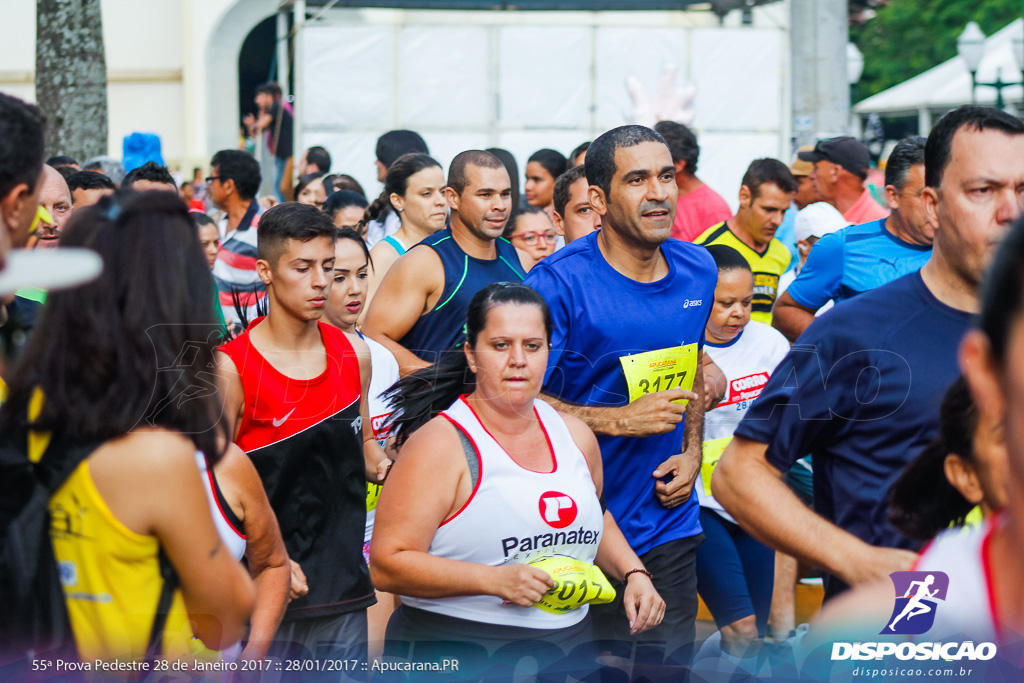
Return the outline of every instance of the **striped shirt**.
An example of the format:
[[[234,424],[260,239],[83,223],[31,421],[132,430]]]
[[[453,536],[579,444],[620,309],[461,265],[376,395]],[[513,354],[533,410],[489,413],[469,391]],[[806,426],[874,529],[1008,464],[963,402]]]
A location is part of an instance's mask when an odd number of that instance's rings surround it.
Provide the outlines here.
[[[263,210],[254,199],[236,229],[227,233],[229,216],[225,213],[218,226],[222,236],[222,241],[213,270],[213,274],[218,290],[219,303],[227,319],[236,319],[234,296],[237,292],[242,307],[250,308],[266,296],[266,288],[256,273],[257,249],[257,225]]]

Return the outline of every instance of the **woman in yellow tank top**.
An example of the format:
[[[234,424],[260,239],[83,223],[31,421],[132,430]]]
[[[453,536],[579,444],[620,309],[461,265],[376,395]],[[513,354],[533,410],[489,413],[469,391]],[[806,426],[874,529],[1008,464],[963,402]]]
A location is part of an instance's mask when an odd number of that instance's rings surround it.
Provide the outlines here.
[[[197,639],[210,649],[220,649],[241,639],[253,605],[253,585],[243,567],[228,554],[216,532],[195,459],[197,449],[218,458],[227,440],[215,385],[205,374],[212,365],[216,331],[208,271],[195,231],[182,203],[170,193],[151,192],[110,198],[76,213],[62,238],[62,244],[90,248],[102,256],[105,270],[97,280],[76,289],[52,293],[31,341],[10,381],[9,398],[0,411],[0,429],[24,433],[27,452],[31,458],[62,457],[60,452],[47,453],[50,437],[71,443],[102,443],[51,496],[51,536],[76,646],[83,660],[142,660],[146,653],[163,584],[158,557],[164,552],[179,581],[160,641],[163,658],[191,662]]]

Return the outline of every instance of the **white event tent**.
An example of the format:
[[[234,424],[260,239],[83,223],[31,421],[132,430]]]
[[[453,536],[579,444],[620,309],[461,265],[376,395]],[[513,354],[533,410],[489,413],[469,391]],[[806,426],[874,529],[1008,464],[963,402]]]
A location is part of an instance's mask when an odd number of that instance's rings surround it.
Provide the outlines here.
[[[870,114],[876,113],[882,116],[918,116],[919,134],[928,135],[933,121],[947,111],[961,105],[971,103],[971,75],[963,61],[958,55],[904,82],[857,103],[853,108],[859,122],[863,123]],[[978,82],[994,82],[998,74],[1004,82],[1020,83],[1021,72],[1013,53],[1013,36],[1022,33],[1024,21],[1018,19],[986,39],[984,54],[977,73]],[[1019,105],[1024,97],[1024,89],[1018,84],[1003,89],[1003,101],[1011,106]],[[975,94],[977,104],[992,105],[996,102],[996,92],[994,88],[979,85]]]

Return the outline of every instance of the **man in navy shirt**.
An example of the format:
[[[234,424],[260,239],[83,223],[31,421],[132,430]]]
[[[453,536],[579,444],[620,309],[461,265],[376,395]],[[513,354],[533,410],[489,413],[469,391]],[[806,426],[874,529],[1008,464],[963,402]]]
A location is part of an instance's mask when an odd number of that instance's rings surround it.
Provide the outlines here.
[[[925,139],[914,135],[899,142],[891,154],[885,170],[886,198],[892,213],[886,218],[850,227],[824,237],[815,244],[799,274],[774,304],[772,324],[792,341],[796,340],[814,319],[816,312],[830,300],[839,303],[920,269],[929,260],[934,231],[926,220],[922,196],[924,185]]]
[[[436,362],[442,353],[457,351],[462,341],[466,312],[474,295],[490,283],[505,281],[521,281],[532,264],[532,258],[502,237],[511,209],[511,180],[502,162],[484,150],[469,150],[456,156],[451,165],[445,194],[450,210],[450,225],[425,239],[398,258],[387,272],[368,310],[364,332],[393,352],[403,375]]]
[[[601,217],[602,229],[570,244],[536,265],[525,281],[547,300],[555,324],[545,389],[556,408],[583,419],[598,435],[608,484],[605,491],[608,506],[631,545],[641,557],[668,608],[660,626],[644,634],[644,639],[666,643],[666,661],[686,663],[693,644],[697,606],[694,549],[703,541],[696,498],[690,496],[701,461],[704,385],[702,375],[703,330],[712,307],[717,275],[715,262],[703,247],[670,239],[676,203],[675,169],[669,149],[659,133],[641,126],[625,126],[605,133],[590,145],[585,162],[591,205]],[[592,608],[598,637],[627,641],[620,586],[616,603]],[[688,399],[686,407],[672,401]]]
[[[936,230],[932,257],[921,270],[852,299],[814,321],[776,370],[738,428],[712,479],[713,495],[746,529],[772,546],[829,572],[825,595],[830,597],[847,586],[886,578],[890,572],[911,569],[917,545],[897,532],[887,521],[886,492],[904,468],[938,433],[939,401],[958,374],[957,348],[979,306],[978,291],[984,270],[1000,239],[1021,213],[1021,195],[1024,190],[1024,122],[993,108],[964,106],[944,116],[930,134],[926,147],[925,211]],[[806,453],[814,454],[815,515],[782,482],[781,475]]]

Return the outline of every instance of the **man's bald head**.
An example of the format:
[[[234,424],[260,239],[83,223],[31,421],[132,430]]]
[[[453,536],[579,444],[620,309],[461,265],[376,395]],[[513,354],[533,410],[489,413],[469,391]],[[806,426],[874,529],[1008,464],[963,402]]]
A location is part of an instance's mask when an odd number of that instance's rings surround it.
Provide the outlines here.
[[[52,223],[40,222],[35,234],[37,241],[36,246],[40,248],[52,248],[58,246],[59,238],[61,233],[72,213],[72,196],[66,181],[60,173],[49,165],[44,165],[40,188],[39,203],[48,211],[54,222]]]

